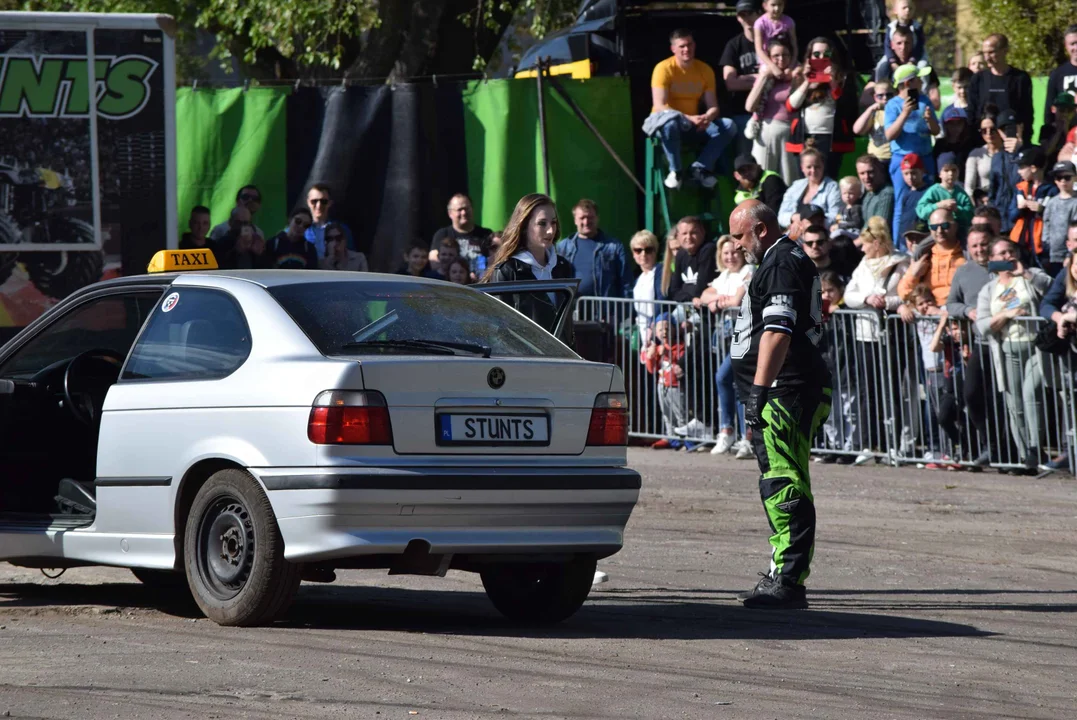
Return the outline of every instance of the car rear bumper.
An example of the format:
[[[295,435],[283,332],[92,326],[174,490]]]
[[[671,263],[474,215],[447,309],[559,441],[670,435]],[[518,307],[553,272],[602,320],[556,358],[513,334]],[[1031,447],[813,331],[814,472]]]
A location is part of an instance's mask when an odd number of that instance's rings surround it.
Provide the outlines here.
[[[505,554],[592,553],[604,557],[621,549],[625,525],[638,498],[641,482],[639,473],[625,468],[529,468],[517,467],[456,469],[424,468],[287,469],[253,470],[265,487],[285,541],[285,557],[292,561],[312,562],[366,555],[403,553],[413,540],[428,544],[430,554]]]

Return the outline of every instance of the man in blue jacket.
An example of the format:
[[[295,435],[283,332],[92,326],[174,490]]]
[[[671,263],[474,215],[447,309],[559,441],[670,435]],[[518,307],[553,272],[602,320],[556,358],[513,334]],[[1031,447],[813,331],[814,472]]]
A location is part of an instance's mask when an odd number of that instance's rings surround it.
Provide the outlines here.
[[[633,278],[622,243],[599,229],[598,205],[589,199],[581,199],[573,209],[573,217],[578,232],[556,243],[556,253],[571,263],[575,270],[575,276],[581,280],[578,295],[614,298],[632,298]]]

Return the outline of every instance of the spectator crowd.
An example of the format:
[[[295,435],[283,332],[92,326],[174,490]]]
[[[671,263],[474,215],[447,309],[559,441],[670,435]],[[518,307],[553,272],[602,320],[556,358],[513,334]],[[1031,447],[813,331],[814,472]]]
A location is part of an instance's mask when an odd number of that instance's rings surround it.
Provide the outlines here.
[[[1035,127],[1031,77],[1008,62],[1009,40],[1003,33],[988,34],[968,66],[952,73],[953,101],[943,109],[938,77],[929,63],[923,26],[910,0],[891,1],[883,55],[868,83],[860,84],[828,38],[799,38],[782,0],[741,0],[735,7],[743,31],[728,42],[721,57],[723,87],[713,69],[696,57],[696,39],[690,29],[671,33],[671,57],[655,66],[651,82],[652,109],[642,129],[662,147],[669,165],[664,185],[675,192],[690,183],[713,188],[715,174],[730,173],[737,183],[735,203],[755,197],[771,208],[788,235],[818,267],[827,319],[836,310],[856,311],[825,333],[834,376],[843,378],[824,440],[838,452],[823,460],[863,463],[881,452],[924,456],[929,467],[955,468],[944,448],[965,445],[980,466],[999,461],[998,428],[1008,426],[1012,456],[1028,469],[1062,465],[1068,452],[1063,442],[1049,443],[1043,405],[1064,388],[1053,355],[1073,353],[1072,292],[1077,276],[1077,197],[1074,193],[1077,77],[1077,23],[1064,30],[1065,61],[1050,75],[1042,125]],[[711,245],[702,219],[687,216],[668,238],[663,264],[651,261],[662,252],[654,236],[636,236],[631,244],[641,271],[633,293],[637,301],[667,299],[692,305],[679,324],[667,308],[636,309],[642,336],[640,360],[651,375],[658,372],[664,435],[655,446],[713,444],[712,453],[734,452],[741,442],[725,356],[714,377],[714,395],[693,404],[692,349],[698,323],[721,329],[724,321],[700,315],[737,307],[753,271],[726,236]],[[880,416],[895,413],[921,387],[928,416],[913,424],[902,411],[901,428],[885,428]],[[856,175],[839,176],[845,154],[854,152],[856,135],[865,137],[867,151],[855,159]],[[887,322],[890,314],[908,327],[902,333]],[[679,402],[670,401],[670,388],[682,388]],[[690,144],[696,159],[682,157]],[[716,398],[717,418],[707,410]]]
[[[757,198],[769,207],[820,272],[827,355],[838,384],[824,442],[835,451],[825,461],[862,463],[884,452],[901,455],[917,445],[931,467],[955,468],[945,449],[964,444],[980,467],[998,461],[998,428],[1005,426],[1023,467],[1059,466],[1068,449],[1047,443],[1042,400],[1062,385],[1051,356],[1073,352],[1077,317],[1077,201],[1074,154],[1077,137],[1077,23],[1063,32],[1067,60],[1051,73],[1041,127],[1035,127],[1031,77],[1008,62],[1009,39],[999,32],[982,39],[981,52],[952,74],[953,101],[943,108],[938,77],[929,62],[924,27],[911,0],[891,0],[883,55],[865,84],[827,37],[800,38],[782,0],[738,0],[735,11],[742,30],[725,44],[719,73],[695,56],[697,39],[688,28],[670,34],[670,57],[655,65],[651,85],[651,111],[642,128],[661,148],[669,166],[663,184],[673,192],[691,184],[710,189],[723,174],[736,180],[735,202]],[[690,376],[698,354],[729,335],[718,331],[711,343],[694,339],[702,325],[720,329],[734,320],[753,270],[729,235],[712,240],[705,218],[682,217],[665,239],[641,230],[626,245],[602,229],[597,203],[581,198],[571,210],[575,231],[562,237],[555,210],[546,196],[528,196],[510,221],[504,248],[501,234],[476,224],[471,200],[457,193],[447,201],[448,225],[407,248],[397,272],[465,284],[492,279],[578,278],[580,296],[628,300],[639,361],[660,415],[657,446],[712,447],[711,452],[751,457],[726,355],[705,381]],[[241,187],[228,219],[212,228],[207,208],[194,207],[182,247],[213,247],[221,266],[366,270],[368,265],[347,225],[332,220],[332,188],[315,183],[282,231],[270,237],[255,223],[262,199],[256,186]],[[925,388],[924,420],[885,431],[878,417],[899,407],[919,387]],[[840,176],[844,158],[856,150],[859,135],[867,150],[854,159],[855,174]],[[895,342],[893,316],[912,343]],[[1024,320],[1042,316],[1043,328]]]

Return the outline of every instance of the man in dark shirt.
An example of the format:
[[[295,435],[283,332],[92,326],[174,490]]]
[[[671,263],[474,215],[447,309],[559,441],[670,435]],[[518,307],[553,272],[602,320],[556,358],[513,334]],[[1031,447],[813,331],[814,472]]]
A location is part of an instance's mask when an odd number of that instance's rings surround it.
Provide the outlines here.
[[[804,582],[809,575],[814,543],[816,517],[809,472],[811,444],[823,420],[829,416],[832,379],[818,344],[823,334],[821,284],[815,266],[802,249],[782,234],[775,213],[755,199],[739,204],[730,217],[729,231],[750,262],[758,265],[743,299],[730,351],[739,397],[745,400],[745,421],[752,429],[752,443],[760,469],[760,493],[772,532],[770,540],[773,548],[770,570],[751,591],[737,596],[748,608],[807,608]]]
[[[319,269],[317,249],[305,236],[306,231],[313,223],[311,212],[306,208],[299,208],[293,212],[287,228],[279,233],[271,239],[268,249],[272,257],[271,267],[283,269]]]
[[[492,233],[490,229],[476,225],[473,219],[474,214],[472,204],[468,196],[458,192],[450,198],[446,211],[452,223],[448,226],[440,229],[434,234],[431,247],[439,248],[443,237],[450,236],[455,238],[459,244],[459,256],[468,262],[474,280],[482,276],[486,269],[486,256],[490,249],[489,246]]]
[[[189,232],[184,233],[179,244],[179,249],[196,249],[209,247],[212,251],[215,247],[215,243],[207,237],[211,226],[210,211],[207,207],[199,205],[192,208],[189,218]]]
[[[820,224],[812,224],[807,227],[801,237],[800,243],[805,253],[813,263],[819,273],[828,270],[834,271],[847,284],[851,278],[852,274],[863,255],[849,240],[838,244],[832,239],[827,228]]]
[[[669,296],[674,301],[687,303],[691,302],[697,310],[701,305],[700,298],[703,291],[717,275],[716,260],[716,245],[712,242],[706,242],[706,230],[702,220],[695,216],[688,216],[681,219],[676,226],[680,247],[675,258],[675,271],[670,284]]]
[[[758,69],[758,61],[754,41],[754,24],[761,14],[761,0],[739,0],[736,4],[736,16],[743,30],[725,45],[720,61],[725,89],[721,102],[724,113],[737,125],[736,155],[748,154],[751,149],[751,141],[744,136],[744,130],[751,116],[746,110],[746,100],[755,82]]]
[[[974,75],[967,90],[969,107],[976,119],[975,127],[983,116],[984,108],[989,103],[997,106],[1000,111],[1012,110],[1018,122],[1023,125],[1022,140],[1027,144],[1031,142],[1034,119],[1031,78],[1027,72],[1011,66],[1005,61],[1009,50],[1007,36],[997,33],[988,36],[983,42],[982,48],[987,67]]]
[[[1054,120],[1053,104],[1056,97],[1061,93],[1068,93],[1077,98],[1077,23],[1065,28],[1064,43],[1068,59],[1051,72],[1048,80],[1044,112],[1044,125],[1052,124]],[[1045,137],[1041,132],[1040,143],[1045,142]]]

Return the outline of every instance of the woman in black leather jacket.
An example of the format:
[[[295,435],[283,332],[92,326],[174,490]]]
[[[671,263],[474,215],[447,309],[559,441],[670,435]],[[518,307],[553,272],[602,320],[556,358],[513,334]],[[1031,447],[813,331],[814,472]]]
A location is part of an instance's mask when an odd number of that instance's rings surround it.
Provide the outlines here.
[[[554,244],[559,238],[559,226],[555,204],[550,197],[542,194],[529,194],[519,200],[502,234],[502,241],[481,282],[501,282],[568,279],[574,278],[574,269],[568,261],[556,255]],[[557,310],[556,295],[543,293],[501,295],[503,300],[545,328],[551,328]]]

